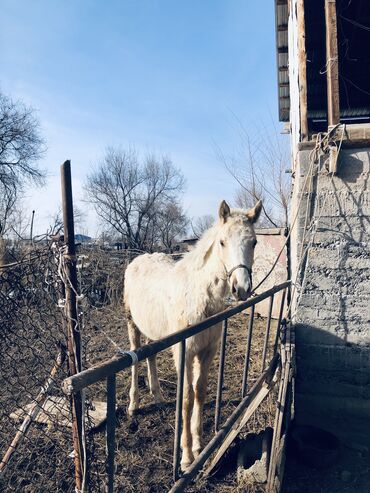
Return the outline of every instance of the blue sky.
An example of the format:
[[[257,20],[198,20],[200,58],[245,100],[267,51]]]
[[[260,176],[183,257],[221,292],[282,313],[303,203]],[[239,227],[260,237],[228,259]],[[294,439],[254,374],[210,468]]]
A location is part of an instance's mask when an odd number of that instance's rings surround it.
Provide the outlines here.
[[[225,198],[232,202],[236,184],[217,159],[215,145],[229,153],[240,143],[235,114],[248,130],[262,123],[267,125],[278,124],[277,106],[274,13],[273,1],[252,2],[247,0],[98,0],[44,0],[21,1],[3,0],[0,24],[0,88],[6,93],[36,108],[48,149],[42,165],[48,172],[48,185],[42,190],[29,190],[26,200],[27,208],[36,208],[36,229],[43,230],[60,203],[59,180],[59,165],[66,159],[72,159],[75,201],[82,209],[82,187],[85,177],[110,145],[134,146],[142,153],[152,151],[168,154],[186,176],[187,188],[182,201],[190,217],[215,212],[221,199]],[[86,224],[89,234],[95,235],[99,226],[90,210]]]

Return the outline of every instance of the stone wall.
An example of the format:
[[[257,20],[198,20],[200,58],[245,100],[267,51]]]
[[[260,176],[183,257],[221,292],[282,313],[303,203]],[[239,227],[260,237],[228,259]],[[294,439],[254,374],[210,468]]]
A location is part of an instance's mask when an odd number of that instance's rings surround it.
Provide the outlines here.
[[[332,177],[327,173],[324,162],[320,163],[312,179],[306,182],[306,188],[302,190],[310,163],[310,150],[299,150],[295,175],[292,210],[292,218],[298,207],[298,219],[293,231],[292,242],[292,279],[297,274],[298,284],[303,285],[302,293],[293,309],[296,334],[297,364],[296,415],[298,421],[319,426],[335,433],[347,441],[370,442],[370,223],[370,148],[347,148],[340,150],[337,175]],[[310,246],[300,265],[301,246],[304,230],[312,224],[312,220],[316,222],[313,227],[314,234],[309,234]],[[303,199],[299,205],[299,196],[303,191]],[[307,244],[307,239],[303,246],[303,253]]]

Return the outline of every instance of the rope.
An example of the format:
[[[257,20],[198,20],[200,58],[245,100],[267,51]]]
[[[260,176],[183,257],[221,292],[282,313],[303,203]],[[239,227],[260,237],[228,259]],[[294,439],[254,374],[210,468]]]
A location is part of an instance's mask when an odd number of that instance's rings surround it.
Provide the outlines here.
[[[314,149],[310,153],[310,164],[302,188],[294,217],[290,225],[286,239],[279,252],[271,268],[265,276],[252,291],[253,295],[255,295],[256,290],[267,280],[275,268],[281,256],[287,245],[292,233],[292,231],[297,220],[303,198],[303,196],[309,177],[312,177],[312,172],[315,164],[318,160],[320,152],[324,152],[329,144],[329,139],[340,125],[339,123],[330,129],[327,133],[320,133],[316,135],[316,140]],[[344,124],[339,149],[340,150],[344,135],[345,124]],[[308,206],[306,209],[306,217],[308,212]]]
[[[299,294],[298,294],[294,312],[290,317],[293,319],[297,311],[306,282],[306,277],[308,261],[306,264],[303,274],[302,285],[298,288],[298,278],[301,272],[301,268],[304,260],[309,252],[314,240],[315,235],[317,231],[319,222],[323,213],[326,202],[330,194],[326,193],[324,200],[319,211],[318,216],[314,219],[317,213],[318,201],[315,204],[315,208],[309,228],[304,230],[304,234],[302,241],[301,256],[297,268],[294,282],[292,282],[293,288],[291,299],[287,311],[289,313],[294,299],[294,295],[297,289],[299,288]],[[325,147],[323,149],[324,153],[330,145],[334,145],[338,148],[337,156],[337,160],[342,146],[345,132],[345,124],[342,125],[342,131],[339,145],[337,145],[335,141],[329,143],[329,137],[339,125],[338,123],[330,132],[325,134],[321,142],[324,142]],[[306,234],[311,234],[310,238],[305,248],[303,247],[306,240]],[[330,183],[333,183],[334,173],[331,172]],[[307,200],[307,211],[309,207],[309,203]]]
[[[73,325],[73,331],[81,332],[78,318],[79,316],[79,302],[85,297],[78,293],[69,276],[66,267],[67,262],[77,261],[77,255],[72,255],[67,253],[67,245],[59,246],[54,242],[51,248],[54,248],[56,255],[56,260],[58,267],[58,274],[66,290],[67,285],[72,290],[75,295],[76,304],[75,306],[77,317],[77,319],[72,318],[68,313],[67,306],[65,298],[60,298],[57,303],[57,306],[62,309],[66,319],[72,321]],[[87,453],[86,440],[85,417],[85,393],[84,389],[81,393],[82,414],[81,419],[81,438],[83,453],[82,476],[82,481],[81,490],[75,489],[77,493],[86,493],[87,469]],[[75,340],[72,333],[70,336],[73,347],[75,367],[77,371],[82,371],[82,361],[78,361]]]

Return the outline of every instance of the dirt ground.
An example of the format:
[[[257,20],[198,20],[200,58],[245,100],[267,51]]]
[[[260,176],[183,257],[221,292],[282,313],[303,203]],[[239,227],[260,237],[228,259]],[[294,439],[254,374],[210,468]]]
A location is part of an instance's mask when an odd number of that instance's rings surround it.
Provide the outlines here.
[[[299,462],[293,454],[288,453],[285,472],[284,485],[282,493],[370,493],[370,461],[369,452],[365,450],[355,450],[342,445],[339,458],[336,464],[327,469],[317,469],[305,465]]]
[[[127,371],[119,374],[117,382],[118,395],[117,436],[117,456],[116,487],[118,492],[122,491],[153,493],[168,491],[172,484],[172,460],[176,387],[176,376],[170,350],[158,357],[159,376],[166,403],[161,409],[152,404],[146,383],[146,366],[141,362],[140,374],[141,408],[136,417],[131,418],[126,414],[130,375]],[[370,493],[370,464],[368,452],[350,449],[342,446],[338,462],[329,469],[319,470],[306,466],[298,461],[294,454],[288,453],[282,493]],[[224,420],[236,406],[240,397],[248,318],[248,314],[240,314],[230,320],[228,334],[222,416]],[[101,329],[123,348],[128,348],[126,328],[122,324],[122,314],[105,310],[97,310],[92,319],[93,323],[88,330],[96,334],[89,340],[87,358],[88,366],[114,354],[115,349]],[[212,478],[200,480],[187,489],[194,493],[218,492],[222,493],[247,491],[254,493],[264,492],[263,486],[239,487],[236,480],[236,447],[231,450],[218,474]],[[218,355],[211,369],[204,417],[205,439],[209,439],[213,436]],[[262,348],[266,319],[256,317],[254,330],[250,374],[250,385],[259,374]],[[242,437],[251,432],[257,432],[273,424],[275,393],[267,399],[250,422]],[[96,453],[92,466],[92,479],[104,478],[104,428],[93,433]],[[105,388],[96,384],[90,393],[105,398]]]
[[[0,332],[0,348],[3,355],[0,364],[0,452],[4,454],[16,432],[18,423],[9,419],[9,415],[17,409],[29,404],[38,393],[54,363],[59,341],[64,337],[59,312],[55,307],[55,300],[50,294],[50,279],[44,275],[55,267],[52,259],[33,270],[19,273],[20,287],[29,297],[2,299],[2,312],[8,315],[9,322]],[[116,492],[163,493],[172,487],[172,461],[176,389],[176,377],[171,351],[165,351],[158,356],[159,377],[166,402],[161,408],[153,405],[147,388],[145,362],[140,364],[141,411],[132,419],[127,414],[130,371],[120,372],[117,377]],[[0,491],[20,493],[43,493],[47,491],[72,493],[74,489],[71,430],[54,421],[50,426],[33,424],[17,451],[5,475],[0,476]],[[110,260],[103,255],[102,259],[90,264],[95,270],[86,272],[86,279],[95,286],[98,275],[107,297],[96,309],[88,297],[82,302],[83,324],[82,334],[84,367],[87,368],[114,355],[117,349],[110,339],[123,349],[129,347],[126,327],[120,301],[122,297],[122,276],[113,276],[108,269],[102,268],[101,262]],[[370,476],[369,455],[363,451],[342,448],[341,460],[331,469],[319,471],[305,467],[297,462],[294,456],[288,456],[283,493],[327,493],[370,492]],[[243,313],[232,318],[229,322],[223,395],[222,418],[223,423],[240,401],[243,369],[247,335],[248,313]],[[264,489],[259,487],[239,488],[236,481],[236,447],[231,450],[218,474],[207,480],[200,480],[187,489],[192,493],[249,491],[256,493]],[[90,466],[89,492],[105,492],[105,424],[98,429],[87,428],[87,443]],[[257,316],[255,320],[248,385],[251,386],[261,372],[261,358],[266,320]],[[205,443],[213,436],[218,356],[210,371],[204,421]],[[243,435],[261,430],[273,425],[276,395],[276,388],[251,419]],[[105,381],[87,388],[86,396],[90,400],[106,401]],[[55,383],[53,393],[61,396],[61,382],[68,372],[65,364]],[[276,328],[274,323],[270,339],[269,362]],[[44,287],[40,290],[29,289],[29,284]],[[110,273],[101,279],[101,271]]]
[[[176,376],[170,351],[166,351],[158,357],[158,373],[166,403],[160,407],[153,406],[146,383],[146,371],[145,364],[141,363],[139,384],[141,393],[141,408],[137,416],[131,418],[127,415],[128,395],[130,380],[130,372],[121,372],[117,379],[117,402],[118,406],[117,421],[116,485],[117,491],[151,493],[168,491],[172,484],[172,461],[176,388]],[[246,341],[248,316],[245,312],[234,317],[229,321],[222,409],[222,421],[224,421],[240,401],[240,397]],[[107,335],[123,348],[128,348],[126,327],[122,327],[122,314],[106,310],[96,311],[86,324],[86,333],[90,334],[87,346],[86,365],[90,366],[114,354],[115,349],[106,336]],[[235,474],[236,462],[236,455],[231,452],[227,458],[225,467],[217,476],[206,481],[200,481],[187,490],[195,492],[225,492],[238,491]],[[214,421],[218,355],[210,372],[204,422],[205,440],[207,441],[214,435]],[[256,317],[254,328],[249,385],[260,375],[261,357],[266,320]],[[270,395],[250,422],[247,432],[257,432],[273,424],[275,395]],[[92,465],[91,479],[98,486],[99,478],[103,478],[104,442],[104,427],[92,434],[95,450]],[[89,389],[89,397],[105,399],[105,388],[99,384]],[[271,358],[276,323],[271,334],[269,355]]]

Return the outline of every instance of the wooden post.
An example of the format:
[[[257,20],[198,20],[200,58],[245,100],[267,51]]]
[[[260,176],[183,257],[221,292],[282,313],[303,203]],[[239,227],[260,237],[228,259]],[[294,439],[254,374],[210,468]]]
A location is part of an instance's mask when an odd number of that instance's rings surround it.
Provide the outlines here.
[[[299,97],[300,117],[300,127],[301,141],[307,141],[309,134],[307,112],[307,62],[305,38],[305,23],[304,4],[304,0],[298,0],[297,5],[297,17],[298,51],[298,59],[299,57],[298,66]]]
[[[66,249],[63,260],[66,280],[65,285],[65,311],[67,328],[68,344],[68,357],[69,371],[70,375],[74,375],[78,373],[82,370],[81,363],[81,344],[78,317],[77,300],[77,265],[74,229],[73,205],[71,172],[71,164],[68,159],[61,167],[62,202],[64,230],[64,238]],[[83,418],[82,396],[81,392],[77,392],[71,396],[72,420],[72,429],[74,452],[75,475],[76,487],[77,491],[81,491],[83,483],[83,466],[84,460],[83,456],[82,435]]]
[[[325,11],[326,33],[326,62],[328,113],[328,127],[333,126],[340,123],[339,85],[338,74],[338,53],[337,30],[336,0],[325,0]]]

